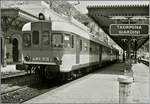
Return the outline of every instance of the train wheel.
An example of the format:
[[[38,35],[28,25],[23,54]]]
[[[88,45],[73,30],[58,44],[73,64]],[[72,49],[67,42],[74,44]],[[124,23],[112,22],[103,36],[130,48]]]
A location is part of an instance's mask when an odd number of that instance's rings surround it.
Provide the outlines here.
[[[72,80],[76,79],[76,73],[75,75],[74,71],[72,71],[70,72]]]
[[[61,73],[60,77],[60,81],[61,83],[65,83],[71,80],[71,73],[69,72],[63,72],[65,73]]]
[[[84,68],[81,70],[82,75],[86,75],[86,70],[88,69]]]
[[[36,72],[40,78],[40,79],[45,80],[46,80],[45,71],[43,66],[39,66],[36,68]]]

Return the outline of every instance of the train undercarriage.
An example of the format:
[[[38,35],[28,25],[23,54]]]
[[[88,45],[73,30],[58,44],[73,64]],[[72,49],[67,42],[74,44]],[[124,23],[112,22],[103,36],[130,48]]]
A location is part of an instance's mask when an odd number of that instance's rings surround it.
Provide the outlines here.
[[[67,72],[60,72],[60,70],[59,65],[40,65],[28,64],[20,65],[22,64],[18,65],[20,64],[16,65],[16,69],[21,70],[19,69],[23,69],[31,73],[34,73],[38,75],[41,79],[46,80],[53,80],[61,82],[65,82],[73,80],[89,73],[97,69],[99,65],[93,65],[89,67],[79,68],[81,69],[74,70]]]

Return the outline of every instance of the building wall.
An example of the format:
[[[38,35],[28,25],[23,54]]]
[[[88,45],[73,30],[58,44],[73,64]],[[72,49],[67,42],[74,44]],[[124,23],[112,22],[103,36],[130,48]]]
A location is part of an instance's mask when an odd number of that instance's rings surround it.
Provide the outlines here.
[[[21,32],[16,30],[13,30],[9,29],[7,33],[9,36],[5,38],[6,46],[6,61],[8,64],[12,64],[13,62],[13,40],[15,37],[18,41],[18,48],[19,54],[18,52],[19,56],[18,58],[20,59],[18,59],[20,63],[21,61],[22,56],[21,58],[22,54],[21,56],[22,50],[22,39]]]

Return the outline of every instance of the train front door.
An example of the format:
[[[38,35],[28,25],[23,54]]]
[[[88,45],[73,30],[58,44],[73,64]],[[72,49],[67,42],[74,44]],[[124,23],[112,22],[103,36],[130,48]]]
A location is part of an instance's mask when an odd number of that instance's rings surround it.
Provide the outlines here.
[[[76,38],[76,64],[79,64],[80,60],[80,43],[79,45],[80,40],[78,36]]]
[[[18,62],[19,58],[19,54],[18,45],[18,41],[15,37],[13,40],[13,45],[12,48],[13,46],[12,50],[13,60],[13,62]]]

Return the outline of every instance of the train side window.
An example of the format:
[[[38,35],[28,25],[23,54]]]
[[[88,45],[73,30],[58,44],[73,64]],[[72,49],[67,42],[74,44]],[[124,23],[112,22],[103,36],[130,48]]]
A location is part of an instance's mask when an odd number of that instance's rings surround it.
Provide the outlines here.
[[[49,31],[43,31],[42,38],[42,44],[45,46],[49,45],[50,43]]]
[[[90,53],[92,53],[92,47],[90,47]]]
[[[56,33],[52,35],[52,46],[55,47],[61,47],[62,49],[63,45],[62,34]]]
[[[84,45],[84,50],[87,51],[88,49],[87,42],[85,40]]]
[[[70,48],[71,46],[71,39],[70,34],[64,34],[64,47],[66,48]]]
[[[99,51],[99,47],[96,43],[96,53],[97,55]]]
[[[74,36],[72,34],[72,48],[74,48]]]
[[[23,36],[23,46],[26,47],[30,47],[31,45],[31,34],[29,33],[24,33]]]
[[[34,45],[38,45],[39,43],[39,32],[37,31],[33,31],[32,34],[32,41]]]
[[[82,51],[82,40],[80,40],[80,51]]]

